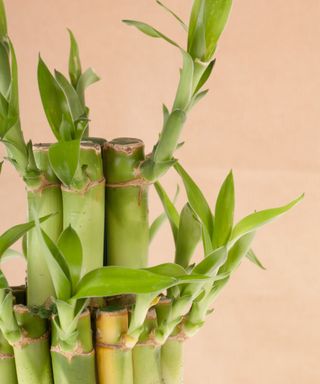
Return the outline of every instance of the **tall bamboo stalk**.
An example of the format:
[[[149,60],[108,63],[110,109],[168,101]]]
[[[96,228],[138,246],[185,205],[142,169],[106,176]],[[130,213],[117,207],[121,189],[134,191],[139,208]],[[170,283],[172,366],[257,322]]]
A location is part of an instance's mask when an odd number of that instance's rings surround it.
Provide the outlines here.
[[[133,384],[132,350],[126,347],[122,341],[122,337],[128,330],[128,313],[127,309],[119,309],[110,307],[108,308],[97,312],[96,325],[96,343],[97,363],[99,380],[99,384]]]
[[[104,145],[104,169],[106,181],[106,234],[107,264],[138,268],[147,266],[149,239],[148,206],[148,186],[137,172],[140,163],[145,159],[144,152],[144,145],[141,140],[129,138],[120,138],[110,141]]]
[[[33,314],[25,307],[21,305],[16,305],[14,308],[14,312],[17,323],[19,327],[22,331],[19,339],[13,345],[15,359],[16,363],[17,375],[19,384],[53,384],[51,364],[49,348],[49,337],[48,324],[47,320]]]
[[[34,146],[34,154],[36,163],[38,168],[41,172],[41,176],[28,189],[28,208],[29,220],[35,219],[35,214],[38,218],[50,214],[54,214],[51,220],[42,224],[42,227],[53,241],[57,241],[62,229],[62,197],[61,193],[60,182],[54,174],[50,166],[48,155],[49,144],[39,144]],[[41,242],[35,229],[32,229],[27,236],[27,256],[28,260],[27,267],[27,299],[28,305],[41,305],[45,303],[50,296],[54,295],[54,290],[47,264],[41,251]]]
[[[69,336],[66,340],[61,339],[61,334],[57,325],[57,320],[52,321],[52,336],[51,353],[53,369],[54,383],[65,384],[79,383],[84,384],[92,384],[96,383],[95,356],[92,339],[91,322],[90,312],[87,309],[80,317],[74,334]]]
[[[62,189],[63,209],[63,227],[67,228],[70,224],[77,233],[81,241],[83,253],[83,260],[82,275],[103,265],[104,251],[104,225],[105,219],[104,215],[105,207],[105,183],[103,175],[103,170],[100,145],[89,142],[83,142],[80,147],[80,157],[78,169],[79,173],[76,174],[70,185],[63,185]]]

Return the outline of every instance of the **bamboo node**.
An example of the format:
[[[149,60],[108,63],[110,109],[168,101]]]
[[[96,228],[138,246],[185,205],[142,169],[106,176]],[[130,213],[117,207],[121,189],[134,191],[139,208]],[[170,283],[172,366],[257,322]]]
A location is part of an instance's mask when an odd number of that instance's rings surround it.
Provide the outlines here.
[[[80,190],[67,186],[61,185],[61,190],[65,192],[71,192],[69,193],[77,192],[77,194],[80,194],[84,195],[91,189],[95,187],[105,183],[105,180],[106,179],[102,178],[99,180],[91,181],[93,180],[88,181],[86,185]]]
[[[122,188],[135,187],[139,187],[141,188],[146,187],[152,184],[152,183],[148,181],[141,177],[122,182],[116,183],[106,183],[106,187],[109,188]]]
[[[51,347],[50,351],[53,352],[54,352],[63,356],[67,359],[69,363],[71,362],[73,358],[80,357],[86,357],[95,355],[95,351],[93,348],[92,350],[88,352],[84,352],[81,346],[81,345],[78,344],[78,345],[74,350],[70,351],[63,351],[60,345],[54,346]]]
[[[27,346],[32,344],[36,344],[41,342],[45,340],[48,340],[49,336],[49,331],[46,332],[41,336],[37,338],[31,338],[27,336],[27,332],[24,330],[23,330],[21,339],[13,344],[13,347],[16,348],[21,348],[21,349]]]
[[[10,354],[0,353],[0,360],[13,359],[14,359],[14,354]]]

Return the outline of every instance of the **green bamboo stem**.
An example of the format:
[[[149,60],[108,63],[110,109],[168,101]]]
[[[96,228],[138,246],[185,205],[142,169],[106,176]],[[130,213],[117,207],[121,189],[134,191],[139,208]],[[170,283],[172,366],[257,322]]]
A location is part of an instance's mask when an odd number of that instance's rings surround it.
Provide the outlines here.
[[[80,154],[80,165],[81,175],[75,177],[71,185],[62,187],[63,211],[63,226],[65,230],[70,224],[77,233],[82,243],[83,255],[83,267],[82,274],[103,266],[104,244],[104,223],[105,219],[104,215],[105,203],[105,183],[103,175],[101,152],[100,145],[88,142],[81,143]]]
[[[77,326],[76,334],[71,343],[69,338],[65,341],[61,340],[56,327],[56,323],[52,321],[52,340],[51,353],[54,381],[55,383],[64,384],[71,384],[75,383],[88,384],[92,384],[96,383],[95,356],[92,339],[91,322],[90,312],[87,309],[80,317]]]
[[[115,309],[109,308],[97,312],[96,325],[96,343],[97,363],[99,380],[99,384],[133,384],[132,350],[126,347],[122,341],[122,337],[128,330],[128,313],[127,309]]]
[[[13,344],[14,353],[18,380],[19,384],[53,384],[52,373],[49,349],[48,330],[48,325],[46,320],[34,315],[25,307],[21,305],[16,305],[14,308],[15,317],[19,327],[22,330],[20,339]]]
[[[153,332],[156,326],[157,322],[156,312],[153,309],[148,312],[144,325],[144,329],[140,336],[139,341],[135,346],[132,353],[133,359],[133,370],[134,384],[162,384],[161,369],[161,365],[160,361],[161,355],[161,349],[160,345],[156,344],[153,338]]]
[[[137,172],[140,162],[144,160],[144,145],[141,140],[129,138],[119,138],[109,142],[104,145],[104,169],[106,181],[106,232],[107,254],[107,264],[137,268],[146,267],[148,260],[149,232],[148,213],[148,186]]]
[[[161,369],[163,384],[183,384],[183,341],[178,338],[174,337],[170,337],[161,348]]]
[[[42,227],[53,241],[57,241],[62,229],[62,202],[60,184],[53,173],[49,164],[48,155],[49,144],[40,144],[34,146],[34,154],[37,165],[43,174],[31,182],[28,182],[29,186],[27,194],[28,200],[28,204],[29,220],[33,220],[36,216],[39,218],[51,214],[55,214],[50,220],[42,224]],[[54,294],[53,285],[46,261],[41,251],[42,245],[41,241],[38,236],[36,229],[32,229],[27,236],[27,257],[28,261],[27,272],[27,299],[28,305],[41,305],[45,303],[48,298]]]
[[[8,342],[0,330],[0,372],[1,384],[18,384],[16,370],[14,354],[12,346]]]

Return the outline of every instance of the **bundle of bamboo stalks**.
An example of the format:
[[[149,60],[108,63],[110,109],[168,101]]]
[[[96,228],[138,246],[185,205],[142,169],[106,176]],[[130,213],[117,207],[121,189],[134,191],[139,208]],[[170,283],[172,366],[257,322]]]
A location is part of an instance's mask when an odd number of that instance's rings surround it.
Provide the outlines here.
[[[187,32],[187,49],[183,47],[148,24],[132,20],[123,20],[150,37],[162,39],[179,49],[183,60],[176,96],[171,109],[163,105],[163,127],[151,154],[146,155],[143,141],[135,138],[117,138],[110,141],[89,135],[89,110],[85,100],[85,89],[99,79],[92,69],[82,70],[76,39],[70,30],[69,77],[57,71],[51,72],[40,56],[38,67],[38,80],[41,99],[49,125],[57,141],[50,144],[34,144],[25,141],[21,127],[19,110],[17,62],[13,45],[8,35],[4,3],[0,0],[0,138],[7,151],[7,159],[16,169],[26,184],[28,208],[28,221],[11,228],[0,237],[0,261],[17,254],[9,247],[22,238],[23,254],[27,261],[27,287],[11,287],[0,269],[0,384],[100,383],[105,384],[179,384],[183,382],[183,344],[203,326],[215,299],[245,257],[263,267],[250,247],[257,229],[287,211],[301,200],[303,196],[282,207],[255,212],[234,224],[234,183],[231,171],[220,188],[214,209],[210,207],[199,187],[174,156],[187,114],[208,91],[203,89],[214,68],[216,47],[229,15],[232,0],[195,0],[188,25],[162,3],[156,2],[174,17]],[[148,246],[166,217],[170,221],[175,247],[174,261],[148,268]],[[188,200],[179,212],[158,180],[173,166],[184,186]],[[149,225],[148,192],[153,185],[164,207],[164,213]],[[203,245],[203,260],[197,264],[191,261],[200,241]]]

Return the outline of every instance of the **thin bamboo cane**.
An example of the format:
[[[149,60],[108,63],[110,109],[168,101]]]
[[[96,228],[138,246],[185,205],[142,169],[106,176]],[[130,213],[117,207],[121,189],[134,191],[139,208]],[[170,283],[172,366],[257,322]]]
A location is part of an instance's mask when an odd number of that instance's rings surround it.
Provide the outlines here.
[[[8,342],[3,335],[3,334],[0,330],[0,372],[1,384],[18,384],[16,371],[14,354],[12,346]]]
[[[62,230],[62,200],[60,187],[60,183],[52,171],[49,163],[48,154],[49,144],[34,145],[34,154],[37,165],[42,173],[41,177],[37,178],[31,187],[28,188],[28,202],[29,220],[33,220],[35,215],[41,217],[50,214],[56,214],[47,222],[42,224],[42,227],[53,241],[57,240]],[[43,305],[47,299],[54,294],[53,286],[50,274],[45,260],[41,251],[41,241],[38,237],[37,232],[34,228],[27,234],[27,256],[28,260],[27,271],[27,299],[28,305]]]
[[[99,380],[99,384],[133,384],[132,359],[132,350],[127,348],[122,342],[122,337],[128,330],[128,313],[127,309],[110,309],[102,310],[97,312],[96,327],[96,343],[97,363]]]
[[[139,341],[133,349],[132,355],[133,357],[133,370],[134,384],[162,384],[161,369],[161,365],[160,361],[161,355],[161,349],[160,345],[156,344],[153,338],[153,332],[156,326],[157,321],[155,309],[153,309],[148,312],[144,325],[144,330],[140,336]]]
[[[72,228],[76,231],[81,240],[83,252],[83,266],[82,275],[103,265],[104,243],[104,229],[105,183],[103,175],[101,152],[100,145],[88,142],[81,143],[80,154],[80,162],[81,176],[75,177],[71,186],[62,186],[63,212],[63,227],[66,228],[71,224]],[[85,177],[82,175],[84,170]]]
[[[128,138],[120,138],[110,141],[104,145],[104,169],[106,181],[106,227],[107,261],[107,265],[116,265],[137,268],[146,267],[148,257],[149,235],[148,210],[148,186],[137,172],[140,162],[144,160],[144,145],[141,140]]]
[[[80,384],[96,384],[95,354],[93,348],[90,313],[87,309],[80,317],[77,327],[76,335],[64,341],[59,338],[55,322],[52,322],[52,341],[51,352],[54,380],[55,383],[64,384],[71,384],[75,383]]]
[[[163,384],[183,384],[183,340],[173,336],[169,338],[161,348],[161,372],[162,376]]]
[[[47,320],[33,314],[25,307],[21,305],[16,305],[14,308],[15,317],[19,327],[23,331],[19,340],[13,344],[14,354],[16,363],[17,375],[19,384],[53,384],[52,372],[49,349],[48,330],[48,325]]]

